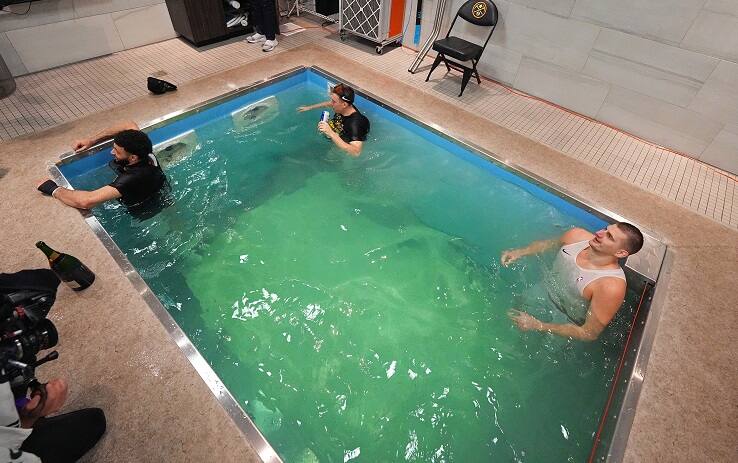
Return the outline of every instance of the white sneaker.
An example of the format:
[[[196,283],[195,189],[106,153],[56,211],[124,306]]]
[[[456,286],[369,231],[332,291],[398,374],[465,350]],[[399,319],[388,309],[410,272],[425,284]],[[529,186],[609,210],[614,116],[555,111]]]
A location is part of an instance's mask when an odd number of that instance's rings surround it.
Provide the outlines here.
[[[277,46],[278,42],[275,38],[274,40],[265,40],[262,46],[262,51],[267,52],[271,51]]]
[[[246,41],[250,43],[261,43],[266,41],[266,36],[258,33],[254,33],[253,35],[246,37]]]

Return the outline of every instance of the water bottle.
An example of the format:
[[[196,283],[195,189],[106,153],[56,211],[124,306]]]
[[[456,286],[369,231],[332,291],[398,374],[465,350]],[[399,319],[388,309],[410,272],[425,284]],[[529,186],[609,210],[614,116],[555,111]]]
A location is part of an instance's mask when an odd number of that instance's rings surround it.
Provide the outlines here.
[[[321,115],[320,121],[323,122],[328,122],[330,114],[329,111],[323,111]],[[324,133],[323,135],[328,139],[330,139],[330,137],[329,135]]]

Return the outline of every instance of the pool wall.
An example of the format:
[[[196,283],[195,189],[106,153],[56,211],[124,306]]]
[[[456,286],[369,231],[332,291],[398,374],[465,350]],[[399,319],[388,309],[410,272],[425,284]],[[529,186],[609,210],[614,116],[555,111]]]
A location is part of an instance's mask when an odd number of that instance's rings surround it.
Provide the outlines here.
[[[644,294],[644,300],[633,326],[630,339],[621,362],[624,366],[619,379],[613,385],[612,401],[605,411],[599,445],[593,445],[593,456],[599,461],[621,461],[632,422],[643,376],[658,317],[651,317],[653,299],[663,299],[663,291],[653,292],[667,247],[649,233],[643,253],[651,257],[626,262],[626,272],[630,284]],[[359,104],[374,104],[396,123],[419,134],[467,161],[486,170],[585,222],[594,229],[625,218],[610,211],[591,205],[536,176],[478,147],[450,135],[441,127],[426,124],[420,120],[399,110],[380,98],[357,89]],[[277,454],[190,341],[99,222],[92,214],[86,212],[85,220],[147,303],[219,401],[265,462],[282,461]],[[300,67],[233,91],[197,106],[167,115],[143,125],[155,145],[221,117],[228,117],[232,111],[284,89],[307,82],[325,88],[327,81],[341,81],[341,79],[317,68]],[[110,157],[107,149],[112,144],[108,141],[81,153],[66,153],[51,173],[63,186],[72,186],[74,178],[108,163]]]

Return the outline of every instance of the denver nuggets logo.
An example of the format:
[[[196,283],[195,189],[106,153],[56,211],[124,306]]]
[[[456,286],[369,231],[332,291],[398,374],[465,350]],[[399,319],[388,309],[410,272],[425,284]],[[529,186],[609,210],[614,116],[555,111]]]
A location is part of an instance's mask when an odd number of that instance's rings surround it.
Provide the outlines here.
[[[479,19],[483,17],[486,14],[487,10],[487,5],[483,2],[478,2],[473,5],[472,10],[472,14],[474,18]]]

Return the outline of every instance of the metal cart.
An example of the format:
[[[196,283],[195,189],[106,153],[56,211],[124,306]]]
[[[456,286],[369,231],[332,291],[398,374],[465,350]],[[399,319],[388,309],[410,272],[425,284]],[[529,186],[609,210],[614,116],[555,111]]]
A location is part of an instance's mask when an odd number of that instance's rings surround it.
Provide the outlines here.
[[[401,44],[403,33],[403,25],[405,5],[404,0],[341,0],[339,7],[339,31],[341,40],[346,40],[349,34],[361,37],[377,44],[375,52],[382,55],[384,46],[395,43]]]

